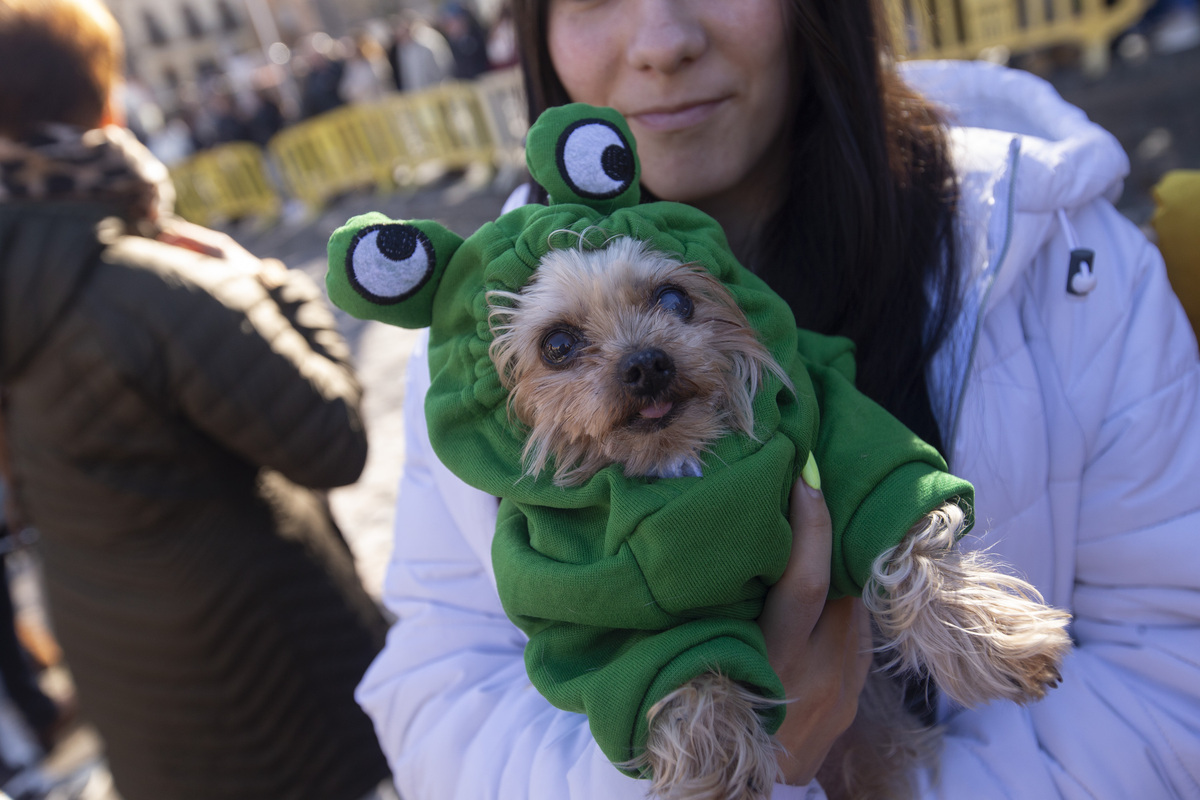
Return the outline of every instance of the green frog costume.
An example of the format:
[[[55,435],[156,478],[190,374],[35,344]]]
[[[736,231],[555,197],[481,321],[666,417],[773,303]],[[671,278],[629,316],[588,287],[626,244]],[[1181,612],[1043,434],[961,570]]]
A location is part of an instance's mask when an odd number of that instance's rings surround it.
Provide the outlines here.
[[[766,592],[786,568],[792,538],[787,515],[790,488],[812,456],[820,467],[834,531],[831,595],[860,594],[873,561],[925,514],[952,499],[969,511],[974,492],[968,483],[948,474],[940,454],[854,388],[853,346],[848,340],[798,330],[789,306],[734,258],[718,223],[693,207],[671,202],[639,203],[639,166],[633,139],[622,117],[613,110],[577,104],[547,110],[528,132],[527,161],[532,177],[548,191],[550,204],[518,207],[464,239],[433,221],[393,221],[376,212],[355,217],[331,236],[327,288],[334,303],[354,316],[412,328],[430,326],[429,359],[432,382],[425,404],[430,437],[438,458],[467,484],[502,498],[491,557],[505,613],[529,636],[525,657],[529,679],[556,707],[587,714],[593,735],[607,757],[618,765],[642,753],[647,735],[647,711],[670,691],[705,671],[717,670],[771,698],[782,698],[782,684],[769,666],[758,619]],[[485,296],[491,290],[520,292],[554,243],[576,247],[587,229],[597,230],[597,247],[614,234],[640,239],[659,252],[704,266],[729,289],[768,350],[791,378],[794,392],[767,374],[753,402],[756,436],[728,433],[704,456],[701,477],[627,478],[618,464],[603,469],[581,486],[554,486],[551,467],[535,478],[525,475],[521,458],[527,432],[508,418],[505,389],[487,352],[492,339]],[[765,725],[774,733],[786,712],[781,704],[763,712]]]

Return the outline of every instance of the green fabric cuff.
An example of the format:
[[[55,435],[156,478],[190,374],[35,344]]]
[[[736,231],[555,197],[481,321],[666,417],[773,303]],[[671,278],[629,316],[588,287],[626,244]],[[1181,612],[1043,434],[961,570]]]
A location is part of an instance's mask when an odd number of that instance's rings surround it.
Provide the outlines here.
[[[761,632],[756,622],[717,618],[693,620],[659,632],[619,632],[587,626],[556,625],[532,636],[525,652],[526,669],[534,686],[558,707],[588,715],[591,732],[602,751],[614,764],[627,761],[644,752],[649,726],[646,715],[655,703],[693,678],[714,669],[770,699],[783,699],[783,686],[769,665]],[[782,722],[785,710],[782,705],[763,710],[764,724],[772,734]],[[612,656],[596,660],[597,653]]]
[[[927,513],[950,501],[956,501],[967,514],[970,524],[973,499],[972,484],[921,461],[913,461],[902,465],[889,474],[862,501],[839,536],[835,537],[830,588],[830,597],[860,596],[871,571],[872,564],[879,555],[900,542],[911,526]],[[912,509],[920,511],[915,517],[903,524],[897,524],[897,509]]]

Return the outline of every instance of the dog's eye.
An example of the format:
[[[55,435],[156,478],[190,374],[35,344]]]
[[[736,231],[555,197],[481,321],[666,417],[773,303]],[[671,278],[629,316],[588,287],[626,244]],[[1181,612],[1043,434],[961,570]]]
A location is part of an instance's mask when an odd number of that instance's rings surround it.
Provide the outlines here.
[[[562,329],[555,329],[544,336],[541,345],[542,358],[550,366],[564,366],[577,352],[579,341],[579,337],[570,331]]]
[[[654,296],[655,305],[685,320],[690,319],[694,309],[692,300],[684,290],[678,287],[668,285],[658,289]]]

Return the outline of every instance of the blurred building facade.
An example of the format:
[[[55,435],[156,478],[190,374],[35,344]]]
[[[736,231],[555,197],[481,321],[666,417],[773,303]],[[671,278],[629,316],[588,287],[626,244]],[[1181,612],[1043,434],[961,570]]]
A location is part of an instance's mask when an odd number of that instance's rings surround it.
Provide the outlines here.
[[[245,62],[266,61],[269,47],[276,42],[289,46],[307,35],[320,31],[337,38],[363,25],[369,20],[384,17],[409,4],[396,0],[105,0],[123,29],[126,42],[128,75],[146,87],[168,108],[180,93],[209,77],[227,75],[245,67]]]

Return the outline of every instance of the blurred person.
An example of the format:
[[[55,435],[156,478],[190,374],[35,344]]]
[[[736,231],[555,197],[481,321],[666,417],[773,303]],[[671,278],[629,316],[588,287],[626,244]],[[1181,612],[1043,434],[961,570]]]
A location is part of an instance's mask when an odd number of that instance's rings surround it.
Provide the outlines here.
[[[1156,0],[1134,30],[1148,37],[1151,47],[1159,54],[1169,54],[1185,51],[1200,46],[1200,0]]]
[[[383,49],[374,38],[365,33],[361,33],[350,39],[348,46],[349,54],[345,61],[344,69],[339,86],[339,94],[345,103],[368,103],[381,100],[392,82],[391,68]]]
[[[225,87],[221,87],[211,93],[206,104],[206,111],[211,120],[213,134],[209,146],[252,140],[251,133],[242,112],[233,94]]]
[[[367,455],[358,384],[322,293],[304,274],[258,260],[226,237],[172,217],[167,171],[122,126],[111,100],[122,60],[121,31],[99,0],[0,0],[0,344],[0,382],[13,492],[41,538],[48,611],[78,692],[81,712],[100,732],[118,791],[125,800],[212,799],[356,800],[376,793],[389,774],[368,720],[353,702],[353,688],[382,641],[386,622],[362,585],[321,490],[356,481]]]
[[[128,128],[145,144],[162,126],[164,122],[163,112],[152,91],[141,80],[128,79],[119,84],[119,103]]]
[[[324,33],[316,33],[307,38],[300,50],[300,58],[292,60],[298,68],[301,85],[301,117],[307,119],[341,106],[345,102],[340,93],[340,88],[345,65],[340,49],[340,45]]]
[[[28,529],[11,492],[7,489],[8,461],[3,428],[0,424],[0,677],[5,692],[18,711],[44,753],[49,754],[56,746],[61,737],[77,719],[77,702],[72,692],[57,700],[45,692],[38,680],[36,666],[33,659],[18,635],[17,612],[10,589],[8,555],[29,545],[24,535]]]
[[[471,80],[490,69],[487,51],[487,35],[483,27],[473,13],[465,6],[456,2],[450,2],[443,7],[438,18],[438,26],[445,37],[454,58],[454,77],[459,80]]]
[[[246,121],[250,140],[265,148],[272,137],[282,129],[286,123],[282,110],[282,105],[275,89],[267,87],[260,87],[255,89],[253,96],[254,109]]]
[[[417,91],[441,83],[454,75],[454,57],[444,36],[414,12],[406,11],[395,16],[392,21],[393,41],[387,55],[393,74],[394,83],[400,91]]]
[[[943,732],[938,768],[913,771],[914,798],[1166,798],[1197,796],[1200,772],[1200,380],[1197,344],[1157,250],[1112,206],[1130,166],[1117,140],[1032,74],[978,62],[895,61],[882,3],[853,0],[513,0],[530,114],[575,101],[616,108],[633,129],[643,189],[655,199],[687,203],[718,219],[738,259],[787,300],[800,325],[855,342],[856,385],[943,453],[954,473],[974,484],[976,526],[964,545],[988,550],[1075,618],[1061,685],[1035,704],[996,702],[968,710],[914,679],[912,705]],[[555,708],[529,684],[525,634],[504,614],[491,557],[499,503],[453,476],[432,449],[425,413],[433,344],[425,337],[412,352],[405,396],[405,465],[397,499],[396,538],[382,596],[399,619],[357,692],[391,760],[398,787],[408,796],[544,800],[642,800],[648,787],[612,768],[581,714]],[[818,777],[853,722],[870,659],[856,636],[864,614],[857,598],[830,599],[830,511],[817,488],[799,482],[792,494],[793,549],[785,575],[770,588],[759,621],[770,660],[788,699],[774,800],[845,796],[847,787]],[[546,198],[546,187],[529,186],[507,205]],[[662,491],[704,491],[702,480]]]
[[[516,39],[516,30],[510,1],[505,0],[500,9],[495,20],[488,32],[487,47],[487,54],[492,69],[500,69],[515,66],[519,63]]]
[[[166,166],[171,167],[187,159],[195,150],[195,142],[191,127],[185,114],[181,109],[167,114],[161,129],[149,137],[147,146],[154,156]]]

